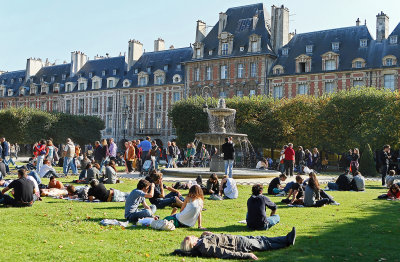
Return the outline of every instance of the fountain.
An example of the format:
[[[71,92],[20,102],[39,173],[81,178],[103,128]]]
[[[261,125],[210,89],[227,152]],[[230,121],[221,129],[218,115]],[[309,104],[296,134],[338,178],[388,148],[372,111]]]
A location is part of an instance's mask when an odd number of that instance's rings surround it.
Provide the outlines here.
[[[209,116],[209,121],[210,133],[198,133],[195,135],[196,139],[205,144],[208,145],[216,146],[220,153],[221,145],[225,143],[225,138],[232,137],[233,143],[236,145],[240,145],[243,143],[249,143],[248,139],[247,134],[242,134],[227,132],[225,126],[226,122],[225,119],[230,117],[234,117],[236,110],[230,108],[226,108],[225,100],[221,98],[218,103],[218,108],[205,108]],[[212,157],[210,164],[210,172],[224,172],[224,163],[223,159],[220,154],[217,154]],[[213,125],[213,117],[215,123]]]

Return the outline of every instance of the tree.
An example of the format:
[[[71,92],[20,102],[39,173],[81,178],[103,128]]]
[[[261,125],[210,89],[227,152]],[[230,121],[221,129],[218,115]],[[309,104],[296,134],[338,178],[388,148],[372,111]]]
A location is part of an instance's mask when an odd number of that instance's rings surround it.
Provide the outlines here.
[[[359,170],[363,176],[371,176],[369,177],[376,176],[378,174],[375,167],[375,161],[374,163],[373,153],[369,144],[366,144],[364,151],[362,153],[360,160]]]

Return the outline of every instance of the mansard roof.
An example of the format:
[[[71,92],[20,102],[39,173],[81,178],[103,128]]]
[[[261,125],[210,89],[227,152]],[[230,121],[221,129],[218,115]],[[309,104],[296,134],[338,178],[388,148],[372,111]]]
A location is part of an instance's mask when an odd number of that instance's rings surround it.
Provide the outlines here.
[[[185,75],[184,70],[184,65],[183,63],[190,60],[192,56],[193,52],[192,48],[188,47],[183,47],[185,48],[180,48],[165,50],[164,51],[150,52],[143,53],[139,60],[134,64],[132,68],[127,74],[128,75],[124,78],[132,81],[131,87],[138,87],[138,73],[143,72],[148,73],[149,77],[148,86],[153,85],[154,81],[154,71],[161,70],[165,72],[165,80],[164,84],[173,84],[173,76],[177,74],[182,78],[182,84]],[[164,65],[168,65],[168,69],[164,70]],[[150,73],[146,72],[149,67],[151,69]],[[177,68],[177,65],[181,65],[180,69]]]
[[[274,65],[282,65],[284,69],[284,75],[296,74],[296,63],[295,59],[299,56],[304,54],[312,58],[311,73],[322,72],[322,60],[321,56],[330,51],[339,54],[339,66],[338,70],[350,70],[352,67],[352,61],[356,58],[364,58],[367,62],[367,67],[371,67],[376,66],[376,62],[371,60],[370,58],[375,56],[374,51],[376,50],[375,43],[366,25],[361,26],[356,26],[319,31],[297,34],[292,38],[290,42],[279,50],[279,56]],[[360,39],[364,39],[368,40],[368,47],[360,47]],[[339,42],[339,51],[332,50],[332,43]],[[312,53],[306,54],[306,45],[312,45],[313,47]],[[282,55],[282,49],[288,48],[288,55]]]
[[[399,23],[392,32],[389,36],[397,35],[400,41],[400,23]]]
[[[20,71],[16,71],[6,72],[0,75],[0,86],[2,86],[3,85],[2,83],[4,79],[4,85],[6,87],[7,92],[12,88],[14,96],[17,92],[18,93],[19,88],[24,85],[26,71],[24,70],[18,70]],[[19,82],[19,78],[23,79],[22,80],[22,82]],[[12,83],[11,84],[11,79],[14,79],[14,82]]]
[[[266,10],[263,3],[255,4],[231,8],[226,11],[227,19],[227,23],[223,32],[227,32],[233,34],[234,37],[233,42],[233,53],[227,56],[239,56],[254,55],[254,53],[248,53],[249,38],[253,33],[261,36],[261,53],[274,55],[274,51],[271,47],[270,36],[270,32],[267,26],[267,22],[270,18],[269,14]],[[203,59],[208,59],[219,58],[218,54],[219,38],[218,40],[219,21],[216,24],[203,40],[201,41],[204,45],[204,54]],[[258,23],[253,31],[253,16],[258,15]],[[243,46],[245,51],[241,52],[239,48]],[[212,55],[208,55],[210,50],[213,50]],[[222,56],[226,58],[226,55]]]

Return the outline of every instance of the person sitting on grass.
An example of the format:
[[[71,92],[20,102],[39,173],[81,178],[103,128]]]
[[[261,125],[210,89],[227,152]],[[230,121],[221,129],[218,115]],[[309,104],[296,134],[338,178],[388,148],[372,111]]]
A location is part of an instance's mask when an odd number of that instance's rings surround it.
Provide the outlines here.
[[[48,186],[49,189],[54,188],[60,189],[64,189],[64,186],[62,182],[57,180],[55,176],[51,176],[50,179]]]
[[[246,236],[223,234],[216,234],[209,232],[204,232],[200,238],[193,236],[187,236],[181,243],[181,247],[172,253],[176,255],[182,255],[198,257],[209,257],[225,259],[245,259],[258,260],[258,257],[251,252],[258,251],[267,251],[281,249],[295,244],[296,234],[296,230],[294,226],[292,230],[285,236],[276,237],[256,236]]]
[[[268,229],[280,222],[280,218],[276,213],[277,205],[273,202],[267,197],[263,195],[263,187],[261,184],[257,184],[252,187],[252,196],[248,199],[247,204],[247,215],[246,217],[247,227],[252,230],[263,230]],[[269,217],[266,216],[266,208],[270,208],[271,212]]]
[[[355,191],[365,191],[365,179],[361,174],[359,171],[355,171],[354,173],[353,171],[353,179],[351,185],[351,189]]]
[[[268,194],[271,195],[276,195],[282,192],[283,191],[283,187],[281,185],[281,180],[282,182],[286,181],[287,178],[285,174],[280,174],[279,177],[274,178],[269,184],[268,189]]]
[[[233,178],[229,178],[228,175],[224,175],[220,185],[219,191],[219,195],[222,196],[224,196],[224,199],[234,199],[238,198],[238,191],[237,187],[236,182]]]
[[[204,201],[203,191],[199,185],[193,185],[189,190],[189,192],[182,206],[180,213],[176,214],[177,208],[174,209],[170,216],[163,219],[174,222],[175,227],[193,227],[197,220],[198,228],[203,230],[202,223],[202,217],[201,213],[203,209]]]
[[[319,182],[315,174],[313,172],[309,174],[309,178],[308,183],[305,190],[304,199],[304,206],[309,207],[321,207],[327,204],[335,205],[339,205],[333,198],[320,189]]]
[[[52,167],[51,162],[49,160],[45,159],[41,168],[40,167],[39,176],[42,178],[47,178],[52,176],[59,177],[56,174],[56,170]]]
[[[295,179],[296,179],[296,183],[293,184],[286,199],[283,199],[282,202],[287,204],[294,205],[303,205],[304,203],[304,195],[303,182],[303,178],[299,175],[297,175]],[[292,196],[292,199],[289,198]]]
[[[0,180],[0,187],[6,187],[14,180],[2,180],[4,179]]]
[[[167,186],[163,183],[163,178],[162,173],[158,172],[153,172],[147,179],[155,185],[154,190],[154,195],[153,197],[149,199],[150,203],[156,206],[158,210],[166,207],[168,206],[181,207],[182,207],[183,201],[186,199],[184,199],[179,191],[171,187]],[[166,196],[164,190],[166,190],[171,191]]]
[[[110,190],[107,190],[107,189],[102,182],[101,184],[97,179],[92,179],[90,183],[91,188],[88,191],[88,198],[91,203],[94,199],[100,200],[102,202],[125,202],[125,201],[129,194],[128,192],[120,192],[122,191],[116,189],[110,188]]]
[[[148,206],[145,200],[147,198],[152,198],[154,194],[154,184],[149,182],[145,179],[141,179],[137,184],[137,188],[132,191],[129,195],[126,200],[125,207],[125,217],[128,221],[132,223],[136,223],[139,219],[147,217],[153,217],[156,211],[156,206],[154,205]],[[143,209],[139,209],[139,204],[143,204]]]
[[[387,199],[396,200],[400,200],[400,188],[398,184],[392,184],[387,194],[384,194],[377,197],[380,199]]]
[[[353,182],[353,177],[346,169],[345,173],[344,173],[340,175],[339,176],[335,183],[331,182],[328,183],[328,187],[330,190],[334,190],[347,191],[351,190],[352,180]]]
[[[105,170],[105,175],[102,181],[102,183],[107,184],[116,184],[117,182],[117,175],[115,163],[113,160],[110,160]]]
[[[6,206],[10,205],[14,207],[27,207],[32,206],[35,200],[35,186],[33,182],[27,179],[26,170],[24,169],[18,169],[18,179],[13,181],[6,187],[1,191],[0,198],[0,203]],[[5,194],[11,189],[13,189],[13,194],[14,198]]]
[[[218,176],[214,173],[215,174],[211,174],[209,179],[207,180],[206,184],[206,188],[203,189],[204,194],[210,195],[214,194],[218,194],[219,189],[220,185],[219,183]]]
[[[92,163],[88,163],[90,164],[87,164],[84,170],[83,169],[79,177],[79,180],[75,181],[77,183],[85,183],[83,184],[91,183],[89,182],[93,179],[99,179],[100,177],[100,173],[99,168],[100,168],[99,164],[96,163],[94,167]]]
[[[395,170],[390,170],[388,174],[385,179],[386,181],[387,188],[390,188],[393,183],[394,185],[395,179],[399,179],[400,177],[400,176],[395,176],[396,173]]]

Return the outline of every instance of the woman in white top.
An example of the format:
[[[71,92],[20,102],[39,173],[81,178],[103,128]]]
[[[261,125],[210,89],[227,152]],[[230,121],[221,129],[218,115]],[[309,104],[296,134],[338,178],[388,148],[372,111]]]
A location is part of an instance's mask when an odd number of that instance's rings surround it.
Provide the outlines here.
[[[236,182],[233,178],[229,178],[229,177],[225,175],[221,182],[220,189],[220,196],[225,195],[225,198],[230,199],[234,199],[238,198],[238,191],[237,187]]]
[[[202,217],[201,213],[203,209],[204,201],[203,191],[199,185],[193,185],[189,190],[188,196],[186,198],[182,206],[180,213],[174,214],[177,209],[174,209],[173,213],[169,216],[164,219],[174,222],[175,227],[193,227],[197,220],[199,229],[204,229],[202,226]]]

